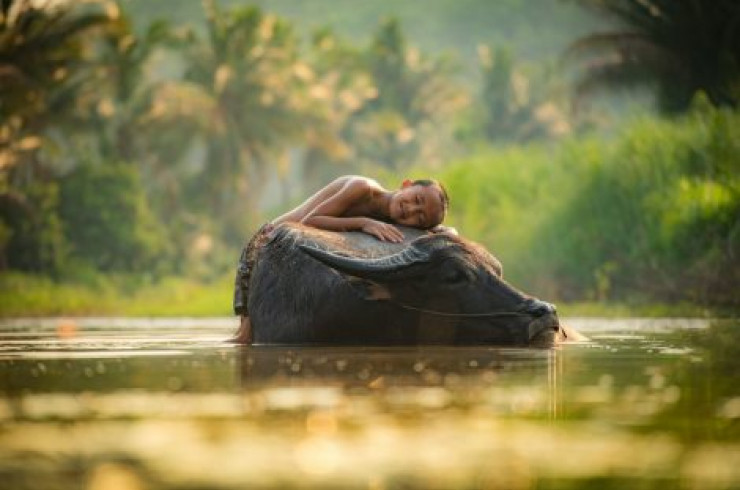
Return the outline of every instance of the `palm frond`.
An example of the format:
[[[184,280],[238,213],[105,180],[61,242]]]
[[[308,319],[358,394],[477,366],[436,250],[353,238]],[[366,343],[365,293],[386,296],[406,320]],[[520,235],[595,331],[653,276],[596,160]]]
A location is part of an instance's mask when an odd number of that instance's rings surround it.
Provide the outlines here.
[[[56,48],[67,43],[72,39],[84,33],[90,29],[102,26],[109,22],[109,17],[99,14],[93,14],[82,17],[74,18],[63,23],[59,28],[51,30],[45,30],[41,32],[29,41],[26,47],[28,51],[44,50],[50,48]]]
[[[10,10],[13,6],[14,0],[0,0],[0,25],[4,25],[8,21]]]
[[[628,50],[632,47],[644,46],[645,44],[649,43],[644,34],[637,32],[625,31],[623,32],[611,32],[591,34],[581,37],[569,45],[566,49],[563,57],[565,61],[575,61],[581,57],[586,55],[590,55],[617,50],[622,51]]]
[[[599,9],[624,22],[626,29],[616,32],[592,34],[576,40],[565,52],[564,60],[580,65],[585,77],[578,84],[592,84],[599,80],[608,85],[606,79],[609,75],[620,81],[619,69],[629,70],[642,69],[645,74],[652,74],[664,107],[679,108],[690,99],[690,94],[698,90],[704,90],[715,104],[735,106],[740,94],[728,88],[740,84],[740,2],[720,0],[714,2],[693,0],[581,0],[584,4]],[[610,59],[614,62],[603,64],[611,67],[607,70],[595,69],[588,63],[596,61],[596,66]],[[670,77],[674,77],[670,84],[664,82]],[[675,95],[676,104],[668,102]]]

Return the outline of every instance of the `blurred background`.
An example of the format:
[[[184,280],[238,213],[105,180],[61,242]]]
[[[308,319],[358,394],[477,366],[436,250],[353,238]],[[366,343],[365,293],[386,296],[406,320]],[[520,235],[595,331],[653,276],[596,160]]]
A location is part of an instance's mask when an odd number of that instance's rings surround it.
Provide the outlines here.
[[[740,3],[732,0],[446,0],[302,1],[2,0],[0,12],[0,316],[103,314],[142,315],[229,315],[232,282],[240,247],[259,225],[295,205],[336,176],[355,173],[371,176],[392,189],[405,178],[432,177],[444,182],[452,199],[446,224],[486,246],[503,261],[506,279],[528,293],[586,311],[617,307],[668,314],[738,311],[740,296]]]

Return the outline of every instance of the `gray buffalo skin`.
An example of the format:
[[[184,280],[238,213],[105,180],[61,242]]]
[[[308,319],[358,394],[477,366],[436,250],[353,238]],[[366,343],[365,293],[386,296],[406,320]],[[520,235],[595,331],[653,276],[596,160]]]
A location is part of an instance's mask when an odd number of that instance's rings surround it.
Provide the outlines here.
[[[369,235],[357,232],[332,232],[286,223],[277,227],[257,253],[254,269],[251,276],[248,302],[255,344],[417,345],[422,344],[470,345],[475,344],[548,346],[562,339],[564,334],[552,305],[530,298],[509,285],[502,279],[501,264],[480,245],[448,233],[433,234],[400,226],[405,236],[404,242],[399,244],[380,241]]]

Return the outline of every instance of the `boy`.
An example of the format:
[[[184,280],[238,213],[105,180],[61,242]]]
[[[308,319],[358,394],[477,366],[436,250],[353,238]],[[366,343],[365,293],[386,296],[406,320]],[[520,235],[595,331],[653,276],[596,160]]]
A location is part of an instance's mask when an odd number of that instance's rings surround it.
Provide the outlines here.
[[[443,186],[435,180],[405,180],[399,190],[389,191],[373,180],[362,176],[342,176],[320,190],[299,206],[260,228],[242,252],[235,282],[234,311],[241,317],[240,327],[232,341],[240,343],[251,343],[251,326],[247,310],[249,275],[254,265],[254,256],[258,247],[276,225],[286,222],[298,222],[321,229],[337,231],[361,231],[374,236],[380,240],[398,243],[403,241],[403,233],[391,223],[423,229],[431,229],[443,222],[449,203],[449,198]]]

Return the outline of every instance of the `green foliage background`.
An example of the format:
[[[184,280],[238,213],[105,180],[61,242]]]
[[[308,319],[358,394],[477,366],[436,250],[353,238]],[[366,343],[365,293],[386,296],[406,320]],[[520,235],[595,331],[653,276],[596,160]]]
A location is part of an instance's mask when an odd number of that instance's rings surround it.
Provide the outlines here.
[[[482,150],[470,159],[460,160],[441,173],[453,198],[450,221],[464,234],[483,242],[501,258],[510,281],[543,296],[569,301],[580,300],[640,302],[644,298],[737,306],[740,277],[740,167],[736,156],[740,150],[740,119],[735,112],[702,107],[675,121],[640,118],[625,126],[611,138],[574,138],[557,145],[533,145]]]
[[[0,315],[51,314],[228,314],[232,269],[242,243],[259,224],[300,201],[337,174],[367,173],[393,188],[405,177],[435,177],[444,182],[453,198],[448,223],[465,236],[481,242],[502,259],[507,279],[527,292],[554,301],[636,305],[655,303],[737,311],[740,303],[740,129],[736,103],[740,88],[740,71],[732,69],[740,51],[737,36],[722,36],[722,68],[710,82],[688,76],[669,114],[657,111],[673,92],[665,90],[665,80],[683,81],[653,69],[681,57],[681,44],[661,52],[649,27],[641,26],[639,42],[623,44],[632,35],[624,22],[580,8],[580,4],[597,4],[608,11],[613,2],[429,0],[420,16],[419,2],[382,0],[360,3],[328,0],[231,2],[182,0],[174,10],[170,3],[139,0],[99,1],[44,10],[25,0],[13,0],[0,7]],[[702,71],[717,46],[696,44],[690,51],[692,73]],[[644,90],[596,100],[592,87],[630,87],[639,82]],[[726,15],[708,3],[702,7],[721,32]],[[581,69],[577,74],[566,64],[569,44]],[[615,53],[640,63],[610,65]],[[624,2],[642,16],[645,2]],[[682,21],[666,25],[678,33],[688,25]],[[615,33],[588,35],[598,29],[618,29]],[[689,5],[683,0],[660,8]]]
[[[86,165],[62,180],[59,214],[66,226],[65,236],[71,248],[69,258],[81,262],[85,262],[100,271],[148,270],[155,274],[161,267],[160,263],[171,252],[163,226],[157,223],[147,204],[138,172],[130,165],[119,164],[115,165]]]

